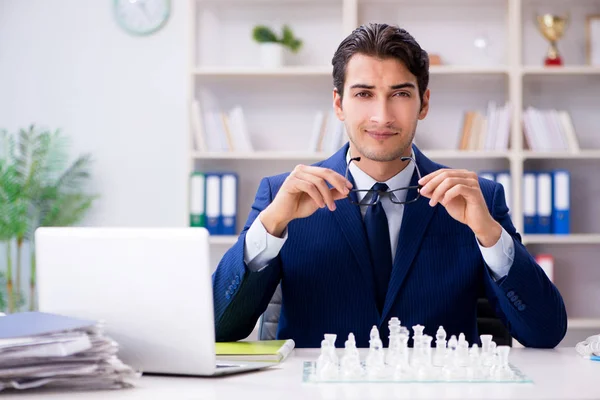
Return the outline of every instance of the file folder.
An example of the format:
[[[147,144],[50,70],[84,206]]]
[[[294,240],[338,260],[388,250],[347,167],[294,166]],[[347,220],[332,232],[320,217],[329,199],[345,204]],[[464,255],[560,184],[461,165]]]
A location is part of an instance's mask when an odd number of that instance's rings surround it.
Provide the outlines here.
[[[570,234],[570,173],[566,170],[555,170],[553,174],[554,198],[553,223],[554,233],[559,234]]]
[[[219,174],[213,173],[205,173],[206,185],[206,227],[210,235],[217,235],[221,234],[221,229],[222,223],[221,218],[221,178]]]
[[[524,225],[524,234],[533,234],[537,233],[536,225],[537,215],[536,217],[537,203],[537,198],[536,177],[534,172],[525,172],[523,179],[523,203]]]
[[[205,177],[203,173],[199,172],[193,172],[190,178],[190,227],[205,227],[206,223],[205,204]]]
[[[221,176],[221,207],[222,225],[221,234],[226,235],[236,235],[237,195],[238,190],[237,186],[238,180],[237,175],[233,173],[226,173]]]
[[[493,181],[495,181],[495,176],[494,172],[488,171],[481,171],[479,174],[480,177],[486,179]]]
[[[502,185],[504,189],[505,197],[505,201],[510,213],[511,208],[512,204],[512,186],[510,173],[507,171],[503,171],[496,174],[496,182]]]
[[[27,338],[34,341],[34,337],[42,338],[46,335],[48,335],[71,331],[91,329],[98,324],[96,321],[81,319],[55,314],[40,312],[25,312],[21,313],[9,314],[0,318],[0,340],[6,339]]]
[[[552,195],[552,177],[550,172],[538,172],[537,177],[537,233],[542,234],[549,234],[553,232],[552,227],[552,210],[553,206]]]

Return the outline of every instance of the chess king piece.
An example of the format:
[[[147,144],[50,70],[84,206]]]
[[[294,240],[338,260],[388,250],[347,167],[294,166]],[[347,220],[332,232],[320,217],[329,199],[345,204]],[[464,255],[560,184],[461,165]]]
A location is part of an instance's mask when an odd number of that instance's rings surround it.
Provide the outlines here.
[[[557,42],[564,34],[568,24],[569,16],[560,16],[549,14],[537,15],[537,25],[540,32],[551,44],[544,62],[545,66],[563,66],[563,61],[558,51]]]

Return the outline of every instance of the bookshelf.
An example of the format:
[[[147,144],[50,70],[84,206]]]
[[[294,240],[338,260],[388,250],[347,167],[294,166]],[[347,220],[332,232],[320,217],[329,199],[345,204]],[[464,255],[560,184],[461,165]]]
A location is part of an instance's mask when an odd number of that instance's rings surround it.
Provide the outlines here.
[[[570,2],[555,0],[452,0],[190,0],[189,100],[194,99],[202,88],[214,92],[224,110],[239,104],[243,107],[255,152],[234,152],[198,151],[194,148],[193,130],[190,122],[189,170],[234,171],[240,175],[237,231],[242,229],[261,177],[292,170],[298,163],[313,163],[327,158],[331,153],[307,151],[314,112],[331,110],[332,70],[330,60],[339,42],[357,26],[367,22],[397,23],[407,29],[428,52],[440,54],[444,64],[430,67],[431,111],[427,118],[418,124],[416,142],[427,156],[448,166],[476,170],[505,170],[510,172],[513,197],[510,201],[512,220],[519,232],[523,233],[522,173],[529,169],[567,168],[571,171],[572,234],[566,235],[523,235],[523,241],[532,254],[550,253],[555,257],[555,282],[564,297],[569,317],[569,333],[562,345],[572,345],[600,326],[600,293],[590,287],[600,285],[600,269],[593,267],[600,254],[600,203],[594,201],[600,194],[600,182],[595,175],[600,166],[600,115],[597,111],[600,94],[600,67],[585,65],[583,22],[587,14],[600,14],[600,0],[581,0]],[[578,152],[532,151],[526,148],[521,123],[524,109],[530,107],[567,110],[571,116],[581,148]],[[508,150],[457,150],[464,112],[473,109],[485,112],[489,100],[500,104],[510,102],[512,109]],[[304,42],[303,51],[286,57],[285,67],[265,69],[260,66],[257,47],[250,37],[251,28],[260,22],[276,28],[287,22]],[[545,67],[541,64],[549,45],[536,30],[532,17],[537,13],[560,13],[571,12],[572,22],[558,46],[565,62],[563,67]],[[237,236],[214,236],[210,238],[213,269],[226,250],[237,241]],[[485,52],[474,46],[474,41],[484,39],[489,45]]]

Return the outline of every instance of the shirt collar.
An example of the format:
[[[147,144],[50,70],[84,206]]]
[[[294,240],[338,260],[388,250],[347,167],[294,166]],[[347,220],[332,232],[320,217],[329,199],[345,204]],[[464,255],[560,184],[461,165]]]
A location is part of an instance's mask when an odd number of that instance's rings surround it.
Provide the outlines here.
[[[385,182],[391,191],[399,188],[408,187],[415,169],[415,165],[414,162],[409,162],[405,168],[397,174]],[[358,163],[354,162],[350,163],[349,171],[354,179],[355,189],[366,190],[371,189],[374,184],[378,182],[359,168]],[[399,193],[395,195],[398,201],[405,201],[406,195],[406,191],[399,191]],[[363,200],[366,195],[366,192],[356,192],[359,203]],[[348,163],[350,159],[350,149],[348,149],[346,156],[346,162]],[[411,157],[415,160],[414,149],[411,152]]]

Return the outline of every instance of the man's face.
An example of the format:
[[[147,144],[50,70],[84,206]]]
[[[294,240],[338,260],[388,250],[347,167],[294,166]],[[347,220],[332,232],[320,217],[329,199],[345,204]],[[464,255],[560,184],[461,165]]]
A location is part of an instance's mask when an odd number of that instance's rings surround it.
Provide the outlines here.
[[[416,77],[410,72],[402,62],[392,58],[382,60],[361,54],[354,54],[347,64],[343,98],[334,89],[334,108],[339,119],[344,122],[352,147],[352,157],[361,156],[376,161],[391,161],[403,156],[409,156],[418,120],[426,118],[429,102],[429,89],[424,93],[422,105],[419,95]]]

